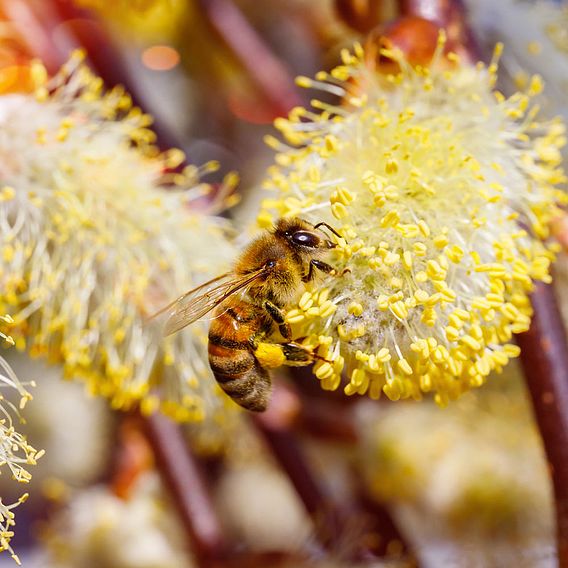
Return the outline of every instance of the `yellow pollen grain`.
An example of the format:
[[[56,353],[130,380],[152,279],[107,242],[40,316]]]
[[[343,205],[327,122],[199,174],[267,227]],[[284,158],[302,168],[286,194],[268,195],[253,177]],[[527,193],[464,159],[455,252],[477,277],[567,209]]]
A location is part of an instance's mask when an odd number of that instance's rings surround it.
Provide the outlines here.
[[[399,213],[394,210],[390,210],[385,216],[381,218],[380,222],[380,226],[384,228],[389,227],[395,227],[399,223],[400,219]]]
[[[363,311],[363,307],[360,303],[356,302],[351,302],[348,307],[348,312],[352,315],[353,315],[357,317],[362,315]]]
[[[408,310],[405,304],[401,301],[398,301],[390,305],[390,309],[392,313],[396,316],[401,319],[406,319],[408,315]]]
[[[409,251],[405,251],[403,254],[403,264],[406,269],[410,270],[412,267],[413,262],[412,253]]]
[[[404,374],[409,376],[413,374],[413,372],[412,368],[407,360],[403,358],[404,359],[400,359],[397,363],[397,368]]]
[[[342,219],[348,215],[348,211],[344,204],[339,202],[337,202],[332,204],[331,209],[332,213],[335,218],[339,220]]]
[[[314,303],[314,300],[311,293],[309,292],[304,292],[304,293],[300,299],[299,304],[298,304],[301,309],[305,311],[306,311],[310,308],[311,308]]]
[[[424,237],[429,237],[430,235],[430,229],[428,225],[423,219],[418,222],[418,226],[421,233]]]
[[[332,204],[339,203],[343,204],[345,206],[349,205],[353,201],[355,196],[346,188],[342,187],[334,191],[331,196],[330,200]]]
[[[441,235],[437,237],[432,240],[437,248],[442,249],[449,243],[448,237],[445,235]]]
[[[376,355],[376,359],[382,363],[386,363],[391,360],[391,356],[390,351],[388,348],[381,348]]]
[[[331,364],[327,362],[318,361],[314,367],[314,371],[317,378],[321,380],[327,379],[331,378],[334,374],[334,370]]]
[[[462,343],[474,351],[478,351],[482,348],[481,347],[480,343],[472,337],[468,335],[466,335],[461,338]]]
[[[297,85],[302,88],[311,88],[313,84],[313,81],[309,78],[305,76],[299,76],[295,78],[296,85]]]
[[[305,319],[304,315],[300,310],[296,309],[292,309],[286,314],[286,318],[285,318],[288,323],[298,323]]]
[[[332,301],[328,300],[327,300],[321,304],[319,308],[319,316],[324,318],[329,316],[331,315],[336,311],[337,307]]]
[[[16,194],[16,192],[14,188],[10,186],[4,186],[0,191],[0,201],[9,201],[15,198]]]

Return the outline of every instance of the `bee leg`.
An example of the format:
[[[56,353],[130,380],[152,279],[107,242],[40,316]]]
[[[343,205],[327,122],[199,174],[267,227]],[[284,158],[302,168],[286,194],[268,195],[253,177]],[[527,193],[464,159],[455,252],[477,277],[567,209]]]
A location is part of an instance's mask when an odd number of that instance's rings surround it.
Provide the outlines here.
[[[258,342],[255,347],[254,354],[261,366],[268,369],[275,368],[285,365],[288,366],[305,366],[311,364],[316,360],[329,361],[323,357],[318,355],[311,349],[295,342],[281,343]]]
[[[289,324],[285,320],[285,315],[283,311],[276,305],[269,301],[264,301],[264,307],[272,319],[278,326],[280,334],[288,341],[291,337],[291,329]]]
[[[286,361],[282,364],[289,366],[304,366],[313,362],[318,356],[315,355],[311,349],[295,342],[288,342],[290,343],[280,344]]]
[[[292,366],[298,366],[307,365],[317,360],[323,361],[331,363],[332,362],[314,352],[314,350],[294,341],[280,345],[286,360],[285,365]]]
[[[316,269],[326,273],[333,274],[337,273],[334,267],[326,263],[316,259],[311,259],[308,272],[303,278],[303,282],[310,282],[314,278],[315,270]]]

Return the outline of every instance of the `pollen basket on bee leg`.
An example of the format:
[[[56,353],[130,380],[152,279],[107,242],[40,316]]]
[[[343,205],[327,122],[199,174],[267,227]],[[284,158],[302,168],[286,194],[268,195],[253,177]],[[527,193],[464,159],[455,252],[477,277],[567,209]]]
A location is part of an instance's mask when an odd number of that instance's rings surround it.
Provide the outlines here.
[[[265,368],[276,368],[284,365],[286,359],[282,347],[278,344],[272,343],[260,342],[257,347],[254,354],[260,365]]]

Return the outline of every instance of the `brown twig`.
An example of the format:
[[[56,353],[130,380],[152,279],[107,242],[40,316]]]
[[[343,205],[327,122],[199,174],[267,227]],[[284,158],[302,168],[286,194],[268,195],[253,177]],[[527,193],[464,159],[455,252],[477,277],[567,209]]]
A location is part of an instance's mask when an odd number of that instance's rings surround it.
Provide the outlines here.
[[[300,401],[294,393],[281,385],[276,385],[269,409],[263,413],[252,417],[256,427],[263,436],[269,449],[292,483],[306,510],[316,522],[317,535],[324,546],[328,548],[340,533],[340,514],[325,488],[320,484],[309,467],[303,451],[293,430],[293,424],[299,410]]]
[[[527,384],[531,397],[535,416],[542,438],[550,469],[554,489],[557,527],[557,538],[559,567],[564,568],[568,567],[568,344],[562,319],[551,286],[538,283],[532,297],[534,313],[529,331],[518,336],[517,340],[521,350],[521,359]]]
[[[255,425],[264,437],[268,447],[294,486],[307,511],[313,519],[316,535],[323,548],[339,555],[348,556],[350,560],[357,561],[392,555],[393,551],[392,542],[398,543],[397,556],[408,551],[405,541],[398,531],[388,512],[379,505],[370,506],[363,500],[354,501],[344,496],[347,501],[340,503],[333,497],[325,484],[320,481],[314,473],[304,452],[295,429],[296,420],[305,421],[305,415],[309,413],[309,408],[302,412],[301,401],[296,394],[281,385],[277,385],[268,411],[253,418]],[[333,428],[325,437],[329,440],[337,434],[337,430]],[[317,434],[322,435],[321,426]]]
[[[295,106],[303,104],[290,74],[283,64],[272,52],[261,37],[249,23],[237,6],[230,0],[198,0],[207,18],[209,23],[232,52],[253,82],[272,106],[276,115],[285,115]]]
[[[144,419],[149,441],[154,453],[157,467],[169,490],[190,538],[191,549],[203,568],[212,568],[226,557],[228,549],[220,520],[215,511],[198,462],[186,443],[180,427],[162,415],[156,414]]]

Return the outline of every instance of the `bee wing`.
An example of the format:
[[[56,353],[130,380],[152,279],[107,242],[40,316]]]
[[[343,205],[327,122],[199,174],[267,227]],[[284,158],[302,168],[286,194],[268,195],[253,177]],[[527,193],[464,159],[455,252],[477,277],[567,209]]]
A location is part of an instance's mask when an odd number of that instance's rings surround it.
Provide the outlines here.
[[[171,335],[199,319],[235,293],[245,288],[249,285],[264,272],[264,267],[254,272],[240,276],[229,273],[222,275],[194,289],[187,292],[179,298],[158,312],[154,317],[169,310],[170,314],[164,328],[164,335]]]

